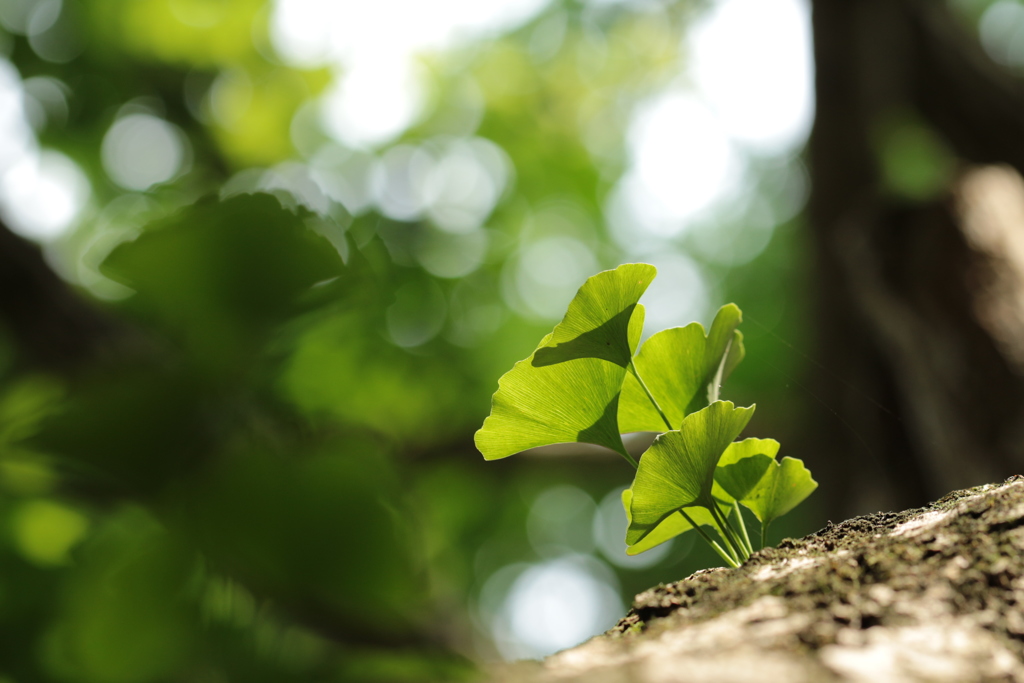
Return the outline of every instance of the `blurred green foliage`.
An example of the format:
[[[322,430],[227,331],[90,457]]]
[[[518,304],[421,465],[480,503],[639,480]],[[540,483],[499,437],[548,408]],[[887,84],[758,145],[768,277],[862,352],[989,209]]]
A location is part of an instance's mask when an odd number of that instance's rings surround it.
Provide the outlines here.
[[[495,656],[481,594],[497,571],[541,558],[525,523],[537,494],[571,480],[599,502],[631,476],[615,455],[484,464],[471,443],[501,372],[528,352],[551,323],[516,300],[515,274],[524,249],[543,237],[569,237],[587,247],[600,267],[622,260],[601,213],[610,189],[627,164],[624,135],[636,104],[677,77],[691,4],[612,5],[598,11],[577,2],[555,3],[509,34],[422,58],[432,91],[426,112],[393,144],[440,148],[471,136],[491,141],[507,158],[506,181],[481,233],[482,257],[464,273],[450,263],[471,240],[424,217],[401,220],[283,179],[328,153],[358,167],[363,151],[342,149],[306,112],[334,76],[326,69],[289,66],[274,54],[268,36],[271,6],[263,0],[66,0],[58,27],[74,54],[56,59],[46,36],[8,27],[1,41],[22,79],[53,77],[67,90],[67,117],[51,114],[35,129],[40,144],[73,158],[90,181],[91,196],[76,228],[46,246],[48,258],[90,306],[124,324],[124,343],[71,375],[31,365],[7,333],[0,337],[0,672],[2,680],[131,683],[154,681],[386,681],[463,680],[475,676],[470,659]],[[795,219],[780,226],[763,254],[740,270],[700,259],[713,301],[737,300],[747,313],[748,366],[733,379],[733,395],[742,404],[756,394],[763,407],[756,430],[788,440],[800,416],[788,381],[800,363],[788,344],[801,342],[802,247]],[[188,142],[188,162],[174,178],[138,193],[119,186],[104,169],[103,136],[126,113],[140,112],[172,122]],[[620,568],[615,572],[623,597],[715,561],[701,550],[679,552],[654,567]],[[0,0],[3,18],[35,6],[34,0]],[[756,192],[779,196],[769,159]],[[371,183],[368,161],[352,182]]]

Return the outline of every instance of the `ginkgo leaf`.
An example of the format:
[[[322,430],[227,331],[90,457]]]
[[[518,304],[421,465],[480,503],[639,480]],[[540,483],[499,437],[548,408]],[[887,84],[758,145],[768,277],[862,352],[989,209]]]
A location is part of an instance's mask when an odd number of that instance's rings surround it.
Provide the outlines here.
[[[685,416],[706,406],[717,398],[718,387],[742,359],[745,353],[741,334],[736,328],[742,320],[740,309],[732,303],[719,309],[708,333],[700,323],[664,330],[653,335],[644,343],[634,360],[636,369],[673,427],[679,426]],[[619,404],[619,427],[622,432],[654,431],[663,432],[669,429],[634,376],[630,373],[625,379]]]
[[[780,446],[777,440],[751,438],[731,443],[726,449],[715,469],[713,495],[725,517],[730,514],[732,502],[743,498],[758,484],[765,472],[772,464]],[[690,522],[681,514],[677,512],[662,520],[654,529],[643,535],[642,540],[627,547],[626,554],[637,555],[693,528]],[[717,528],[716,522],[708,509],[698,506],[685,508],[687,515],[698,524]],[[632,498],[632,489],[625,489],[621,495],[628,521],[632,521],[629,508]]]
[[[549,444],[581,442],[605,446],[629,457],[623,446],[617,421],[619,395],[628,364],[639,341],[643,322],[643,309],[637,302],[655,276],[657,270],[649,264],[626,264],[590,277],[574,297],[563,319],[528,358],[519,362],[499,380],[499,387],[492,399],[491,413],[475,436],[476,446],[487,460],[502,458],[530,448]]]
[[[743,500],[758,484],[767,470],[772,465],[780,447],[779,443],[772,439],[749,438],[729,445],[719,462],[714,474],[715,484],[713,493],[716,498],[725,501]]]
[[[693,528],[689,521],[681,513],[677,512],[665,518],[651,530],[644,534],[640,541],[626,547],[626,555],[637,555],[663,543]],[[708,509],[701,507],[690,507],[685,509],[686,513],[696,524],[716,527],[715,521]],[[628,523],[632,522],[630,508],[632,497],[632,489],[625,489],[622,493],[622,501],[626,514]]]
[[[716,504],[712,495],[715,469],[724,452],[745,427],[755,408],[736,408],[731,402],[717,401],[705,408],[684,417],[679,431],[670,431],[660,435],[642,457],[631,489],[630,524],[627,532],[626,543],[633,546],[654,530],[661,521],[681,508],[697,505],[709,507]]]
[[[816,489],[818,485],[813,479],[810,472],[799,459],[785,457],[781,461],[771,465],[758,483],[740,502],[752,511],[766,529],[774,520],[790,511]]]

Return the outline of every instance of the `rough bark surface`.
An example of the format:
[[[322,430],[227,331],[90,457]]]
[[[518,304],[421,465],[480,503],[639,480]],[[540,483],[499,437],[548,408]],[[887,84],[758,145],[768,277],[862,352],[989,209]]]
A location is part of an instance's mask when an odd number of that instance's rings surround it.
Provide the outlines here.
[[[956,491],[929,506],[898,513],[880,513],[859,517],[759,552],[738,569],[707,569],[676,583],[655,587],[637,596],[629,614],[611,631],[538,663],[520,663],[497,673],[494,680],[504,682],[680,683],[869,681],[876,683],[923,681],[1024,681],[1024,477],[1017,476],[1001,484]]]

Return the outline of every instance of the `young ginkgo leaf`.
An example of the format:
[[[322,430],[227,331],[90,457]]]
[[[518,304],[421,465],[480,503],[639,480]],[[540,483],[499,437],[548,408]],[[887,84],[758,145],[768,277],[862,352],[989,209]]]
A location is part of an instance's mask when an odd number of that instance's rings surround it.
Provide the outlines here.
[[[652,529],[648,530],[636,544],[626,546],[627,555],[637,555],[665,542],[693,528],[690,522],[681,513],[677,512],[665,518]],[[716,523],[709,510],[700,506],[685,508],[686,514],[697,524],[715,527]],[[632,523],[630,508],[632,497],[632,489],[625,489],[622,494],[622,502],[626,513],[628,525]],[[727,508],[723,512],[728,513]]]
[[[740,502],[752,511],[766,529],[774,520],[790,511],[819,486],[813,479],[810,472],[799,459],[785,457],[779,462],[774,462],[767,470],[758,483]]]
[[[678,426],[685,416],[706,406],[717,398],[718,387],[744,357],[742,335],[736,328],[742,320],[740,309],[732,303],[719,309],[708,333],[700,323],[664,330],[653,335],[644,343],[634,360],[636,368],[673,427]],[[625,379],[619,404],[619,424],[621,432],[654,431],[665,432],[668,428],[635,377],[630,374]]]
[[[656,528],[661,521],[681,508],[697,505],[709,507],[716,504],[712,495],[715,468],[725,451],[745,427],[754,411],[754,407],[736,408],[731,402],[717,401],[683,419],[680,430],[667,432],[659,436],[642,457],[632,486],[631,519],[626,539],[628,545],[634,545]]]
[[[623,446],[617,421],[619,395],[628,364],[639,341],[643,322],[643,309],[637,302],[655,276],[657,270],[649,264],[626,264],[589,278],[571,302],[563,319],[528,358],[519,362],[499,380],[499,387],[492,399],[491,413],[475,436],[476,446],[487,460],[502,458],[527,449],[548,444],[581,442],[605,446],[629,457]]]
[[[772,439],[749,438],[729,445],[719,462],[714,474],[715,484],[713,495],[720,500],[731,502],[737,500],[742,501],[758,484],[769,467],[773,465],[780,446],[778,442]]]

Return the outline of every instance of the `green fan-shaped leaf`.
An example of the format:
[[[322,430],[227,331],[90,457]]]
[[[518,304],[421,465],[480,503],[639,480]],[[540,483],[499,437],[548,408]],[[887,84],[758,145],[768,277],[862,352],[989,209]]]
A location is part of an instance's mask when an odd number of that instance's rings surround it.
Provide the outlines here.
[[[767,470],[772,466],[780,446],[778,442],[772,439],[762,439],[750,438],[729,445],[719,462],[714,474],[715,483],[714,494],[716,498],[726,501],[743,500],[758,484]]]
[[[644,534],[640,541],[626,547],[626,555],[637,555],[694,528],[680,512],[675,512],[664,519],[651,530]],[[714,519],[708,509],[701,507],[690,507],[685,509],[688,516],[697,524],[715,527]],[[632,497],[632,489],[625,489],[622,494],[622,501],[626,514],[628,523],[632,523],[630,508]]]
[[[771,465],[758,483],[741,502],[752,511],[765,528],[774,520],[790,511],[816,489],[818,485],[813,479],[810,472],[799,459],[785,457],[781,461]]]
[[[681,508],[697,505],[708,507],[715,504],[712,494],[716,466],[726,450],[744,428],[754,412],[754,407],[736,408],[731,402],[717,401],[683,419],[680,430],[667,432],[659,436],[641,459],[632,487],[632,499],[630,509],[631,522],[627,531],[627,544],[634,545],[654,530],[661,521]]]
[[[718,310],[709,332],[699,323],[664,330],[653,335],[645,342],[634,360],[635,367],[673,426],[681,424],[684,417],[717,400],[718,387],[744,357],[742,335],[736,328],[742,320],[741,310],[732,303]],[[619,404],[619,426],[623,433],[639,431],[666,431],[667,427],[636,379],[630,373],[625,379]]]
[[[571,302],[563,319],[528,358],[519,362],[499,380],[499,387],[492,399],[491,413],[475,436],[476,446],[487,460],[502,458],[533,447],[558,443],[584,442],[605,446],[626,456],[617,423],[618,401],[625,373],[642,331],[643,309],[637,302],[655,276],[657,270],[649,264],[626,264],[589,278]]]

